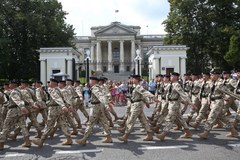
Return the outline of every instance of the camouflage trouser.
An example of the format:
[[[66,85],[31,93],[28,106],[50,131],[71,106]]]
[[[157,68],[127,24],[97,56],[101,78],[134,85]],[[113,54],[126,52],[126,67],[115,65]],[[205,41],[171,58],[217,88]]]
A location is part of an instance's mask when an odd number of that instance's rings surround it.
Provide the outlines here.
[[[162,124],[166,117],[168,113],[168,102],[166,100],[162,100],[162,108],[158,117],[157,125],[162,125]]]
[[[161,101],[157,103],[156,107],[153,113],[153,120],[156,121],[157,121],[159,116],[162,109],[162,99]]]
[[[91,108],[90,109],[90,114],[89,121],[87,125],[87,127],[84,134],[83,139],[85,139],[85,140],[89,137],[92,132],[93,128],[96,123],[97,122],[98,122],[102,125],[103,125],[104,132],[108,135],[112,134],[111,133],[109,129],[108,122],[104,112],[105,105],[104,107],[102,104],[98,104],[94,105],[90,104]]]
[[[237,105],[235,106],[238,106],[237,115],[236,116],[236,120],[240,122],[240,100],[235,100],[235,102],[233,102]]]
[[[104,107],[104,113],[107,119],[107,120],[112,121],[112,118],[109,111],[108,111],[106,107]]]
[[[68,112],[64,113],[64,115],[65,116],[67,121],[70,125],[73,129],[74,127],[75,129],[76,125],[73,118],[72,112]]]
[[[165,132],[169,132],[172,128],[175,121],[179,122],[183,127],[185,129],[189,129],[189,128],[180,112],[180,102],[178,101],[169,101],[168,106],[168,113],[165,119],[165,126],[163,130]]]
[[[3,124],[3,120],[2,109],[3,107],[0,103],[0,132],[2,129]]]
[[[78,110],[79,109],[87,119],[88,117],[89,119],[89,115],[85,108],[83,103],[81,102],[76,103],[73,107],[74,109],[74,111],[72,113],[77,122],[81,122],[80,118],[77,112]]]
[[[38,112],[42,115],[43,121],[44,122],[46,123],[47,119],[47,115],[48,117],[47,112],[47,108],[44,108],[42,109]]]
[[[148,123],[145,115],[143,111],[143,109],[145,105],[143,102],[134,102],[136,103],[132,103],[131,107],[130,114],[126,122],[126,128],[125,133],[130,133],[135,123],[137,118],[139,119],[142,125],[142,127],[144,127],[147,132],[152,132]]]
[[[229,120],[228,120],[224,114],[222,114],[223,109],[224,105],[224,103],[222,99],[218,99],[218,100],[211,101],[210,108],[211,110],[208,116],[208,118],[205,124],[204,128],[206,131],[210,131],[215,123],[217,119],[218,119],[224,123],[226,124],[227,128],[231,128],[233,127]]]
[[[198,113],[201,106],[201,103],[197,95],[192,95],[191,99],[193,104],[196,104],[194,105],[198,108],[196,109],[191,107],[190,110],[190,111],[188,115],[188,117],[193,117],[194,113],[198,112],[196,113]]]
[[[2,110],[1,113],[2,111],[2,115],[3,123],[6,118],[7,113],[8,111],[8,107],[7,106],[3,106]]]
[[[129,116],[130,115],[131,103],[129,99],[127,102],[127,106],[123,119],[126,120]]]
[[[12,128],[15,127],[16,123],[22,130],[22,132],[24,137],[28,137],[30,136],[28,131],[26,127],[26,117],[21,114],[21,110],[18,106],[17,108],[13,108],[9,109],[8,110],[5,121],[4,122],[1,134],[0,135],[0,142],[5,142],[9,133],[10,133]]]
[[[38,132],[39,130],[40,132],[41,128],[40,125],[37,120],[37,117],[38,113],[37,109],[33,109],[33,107],[28,105],[24,106],[28,109],[29,113],[28,112],[27,116],[30,120],[31,122],[29,124],[30,126],[34,126]]]
[[[201,123],[202,120],[206,118],[207,114],[207,112],[209,109],[209,103],[207,98],[202,98],[201,103],[201,108],[200,108],[198,116],[196,117],[196,121],[197,123]]]
[[[224,101],[223,114],[227,113],[229,111],[229,107],[230,108],[237,112],[238,108],[238,107],[235,102],[234,99],[235,98],[229,97],[227,95],[228,99],[227,102],[225,99]]]
[[[66,137],[69,137],[70,135],[68,128],[68,125],[67,124],[65,115],[64,115],[62,110],[60,106],[49,106],[48,113],[47,126],[41,138],[41,139],[45,140],[49,134],[50,134],[52,129],[54,128],[56,123],[61,127],[61,129]]]

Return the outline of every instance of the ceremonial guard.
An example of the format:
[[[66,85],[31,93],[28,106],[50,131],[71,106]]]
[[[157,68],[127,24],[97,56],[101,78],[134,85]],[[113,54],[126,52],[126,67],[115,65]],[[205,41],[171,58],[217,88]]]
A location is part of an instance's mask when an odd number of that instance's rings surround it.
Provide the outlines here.
[[[84,134],[83,138],[76,140],[77,143],[85,145],[88,137],[92,134],[92,132],[94,125],[98,122],[102,125],[103,125],[104,132],[106,135],[106,139],[105,139],[101,142],[106,143],[112,143],[112,139],[110,130],[109,129],[107,119],[104,112],[104,107],[109,104],[109,102],[107,98],[105,97],[104,92],[102,92],[101,88],[98,83],[99,82],[99,78],[97,77],[90,77],[91,93],[90,104],[91,108],[90,109],[90,113],[89,122],[87,123],[87,127]]]
[[[63,141],[63,145],[71,145],[72,143],[71,135],[70,134],[68,130],[68,127],[64,113],[69,111],[67,107],[64,102],[63,97],[59,88],[58,87],[58,81],[54,79],[50,79],[50,86],[49,90],[50,98],[49,102],[47,103],[48,109],[48,113],[47,126],[45,129],[45,130],[40,139],[34,139],[32,142],[40,147],[42,147],[44,142],[48,136],[49,136],[52,131],[53,128],[54,130],[55,123],[58,123],[60,125],[61,129],[66,137],[67,139],[64,143]]]
[[[150,92],[146,90],[140,85],[141,77],[138,75],[132,75],[133,79],[133,84],[137,85],[136,86],[133,91],[131,97],[131,105],[130,114],[126,122],[126,127],[125,134],[122,136],[117,138],[121,141],[127,141],[131,131],[133,131],[132,130],[137,118],[139,118],[140,121],[144,128],[147,133],[147,136],[142,140],[147,141],[152,141],[153,139],[152,132],[148,123],[145,115],[143,111],[144,107],[149,103],[149,98],[153,98],[155,96],[150,93]]]
[[[29,112],[25,106],[25,102],[24,102],[22,93],[21,92],[17,87],[18,87],[18,84],[16,80],[14,80],[9,83],[9,86],[11,90],[11,92],[9,96],[9,100],[8,109],[5,121],[4,122],[1,134],[0,135],[0,150],[3,150],[4,146],[4,144],[7,138],[9,133],[10,133],[12,128],[14,128],[16,124],[22,129],[22,131],[24,138],[24,142],[22,145],[22,147],[29,147],[31,146],[31,142],[29,139],[30,134],[26,126],[25,117],[25,115]]]

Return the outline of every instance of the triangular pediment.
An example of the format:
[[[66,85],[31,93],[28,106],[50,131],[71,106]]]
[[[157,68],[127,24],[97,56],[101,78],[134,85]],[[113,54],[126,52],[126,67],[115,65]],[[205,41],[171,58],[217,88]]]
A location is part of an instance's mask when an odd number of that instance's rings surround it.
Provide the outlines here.
[[[128,27],[120,24],[121,23],[114,23],[108,26],[104,27],[103,27],[94,33],[94,34],[99,36],[100,35],[136,35],[137,33],[136,31],[131,28]]]

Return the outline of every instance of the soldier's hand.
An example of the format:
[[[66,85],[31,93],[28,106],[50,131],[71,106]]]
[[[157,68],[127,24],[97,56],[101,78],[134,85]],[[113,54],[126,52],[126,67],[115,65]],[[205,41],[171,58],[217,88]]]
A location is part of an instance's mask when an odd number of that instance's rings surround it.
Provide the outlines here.
[[[22,106],[21,111],[23,114],[28,114],[30,112],[24,107],[23,108]]]
[[[68,112],[68,108],[67,107],[63,107],[62,110],[64,112]]]

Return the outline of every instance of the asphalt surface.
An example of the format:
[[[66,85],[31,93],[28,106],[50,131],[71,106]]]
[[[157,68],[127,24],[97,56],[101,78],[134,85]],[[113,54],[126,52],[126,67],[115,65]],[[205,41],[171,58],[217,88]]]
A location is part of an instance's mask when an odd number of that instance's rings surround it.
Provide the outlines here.
[[[97,125],[94,127],[93,134],[88,140],[87,145],[83,146],[76,143],[75,140],[81,138],[81,134],[73,137],[74,144],[70,146],[63,146],[61,144],[65,137],[59,129],[53,139],[47,139],[42,149],[33,144],[31,148],[25,148],[21,147],[23,140],[22,135],[18,136],[16,141],[8,140],[5,145],[5,149],[0,152],[0,159],[12,160],[24,160],[31,159],[40,160],[44,159],[55,160],[63,160],[67,159],[78,160],[86,160],[90,159],[97,160],[133,160],[137,159],[150,160],[186,160],[190,159],[195,160],[201,160],[205,159],[210,160],[236,160],[240,159],[240,137],[235,138],[231,138],[224,136],[229,132],[225,129],[213,129],[210,134],[209,139],[205,140],[199,139],[197,133],[203,132],[203,125],[201,125],[199,130],[191,129],[192,133],[194,134],[192,138],[188,139],[181,139],[179,138],[183,131],[173,131],[167,135],[165,141],[160,141],[154,135],[154,141],[146,142],[142,140],[147,133],[141,132],[141,126],[137,120],[133,131],[127,143],[120,142],[117,138],[121,134],[115,129],[119,126],[115,124],[112,130],[113,143],[109,144],[101,143],[104,138],[102,131],[102,127]],[[126,107],[122,106],[123,107],[115,107],[116,112],[121,116],[124,114]],[[152,115],[153,107],[144,109],[147,116]],[[34,139],[35,131],[32,127],[30,131],[31,135],[30,139]],[[80,116],[83,122],[85,119],[79,111]],[[235,114],[235,113],[228,117],[232,120]],[[42,117],[38,117],[40,122]],[[238,132],[240,127],[238,125]]]

